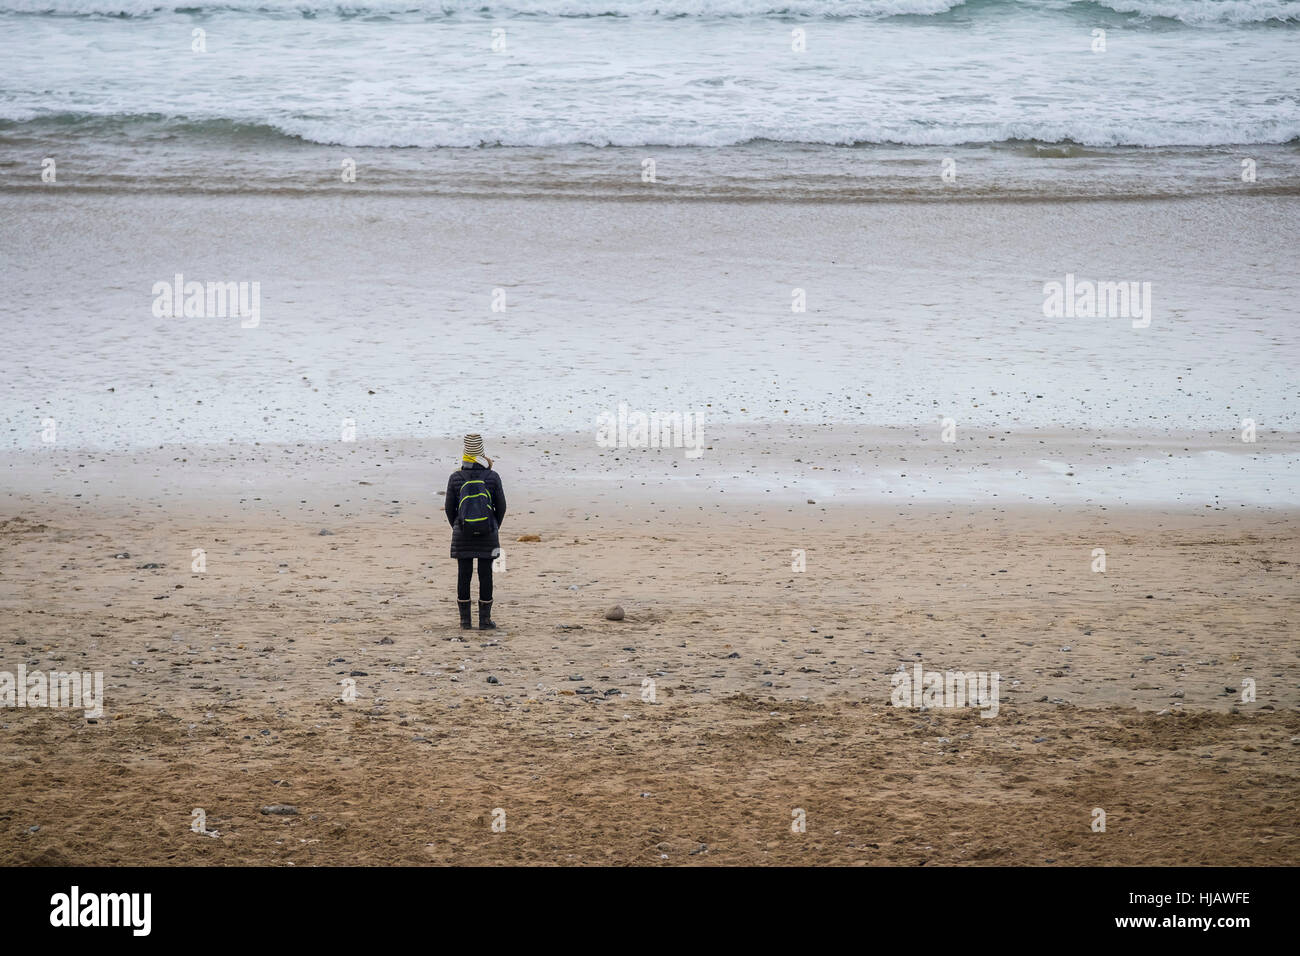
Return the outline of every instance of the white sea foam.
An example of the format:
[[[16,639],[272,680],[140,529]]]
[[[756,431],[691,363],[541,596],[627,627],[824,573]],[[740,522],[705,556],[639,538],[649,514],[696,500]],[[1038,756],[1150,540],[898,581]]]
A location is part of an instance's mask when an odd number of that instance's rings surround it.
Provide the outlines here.
[[[1300,4],[1293,0],[1071,0],[1076,3],[1098,5],[1120,13],[1129,13],[1144,17],[1175,19],[1190,25],[1263,23],[1268,21],[1289,22],[1300,22]]]
[[[1191,25],[1300,21],[1300,4],[1293,0],[496,0],[344,0],[335,3],[303,0],[169,0],[3,0],[0,13],[12,12],[72,16],[147,16],[161,14],[227,11],[269,15],[418,16],[425,18],[596,17],[653,18],[760,18],[764,17],[834,19],[941,15],[965,6],[1020,6],[1026,10],[1059,8],[1066,4],[1082,7],[1097,7],[1140,17],[1173,19]]]
[[[841,126],[740,124],[684,132],[656,124],[625,123],[622,128],[559,126],[505,130],[432,129],[409,124],[386,129],[353,121],[316,121],[293,118],[264,118],[264,122],[290,135],[321,144],[360,147],[474,147],[485,146],[550,147],[572,145],[635,147],[724,147],[759,141],[836,145],[892,144],[922,146],[949,146],[1011,142],[1070,143],[1096,147],[1213,146],[1255,144],[1284,144],[1300,138],[1300,119],[1294,107],[1277,106],[1276,115],[1263,118],[1168,121],[1153,118],[1134,123],[1100,119],[1086,120],[929,125],[920,120],[899,121],[892,124],[864,122]]]
[[[123,126],[174,123],[184,134],[201,135],[206,124],[226,131],[231,123],[250,129],[258,127],[292,138],[322,145],[363,148],[602,147],[726,147],[762,142],[836,146],[890,145],[934,147],[1008,143],[1073,144],[1088,147],[1201,147],[1286,144],[1300,140],[1300,115],[1295,107],[1281,102],[1259,108],[1254,116],[1208,117],[1189,110],[1184,119],[1146,118],[1137,121],[1115,118],[1042,119],[984,123],[962,122],[955,116],[946,122],[901,117],[889,122],[866,120],[835,125],[812,122],[763,123],[740,120],[712,126],[674,124],[632,116],[592,118],[583,126],[558,118],[530,123],[492,116],[484,126],[347,115],[329,119],[305,118],[278,109],[246,110],[195,108],[185,114],[65,112],[10,103],[0,105],[0,120],[22,123],[44,120],[68,123],[110,121]]]
[[[788,18],[508,20],[503,53],[491,52],[493,21],[384,22],[337,19],[262,19],[253,27],[246,12],[205,18],[207,53],[191,51],[189,22],[8,17],[0,34],[0,118],[39,127],[42,136],[104,137],[92,120],[142,124],[177,121],[174,144],[213,132],[197,124],[266,128],[304,141],[339,147],[727,147],[759,141],[840,145],[895,144],[930,148],[1019,141],[1121,147],[1278,145],[1300,139],[1300,101],[1293,89],[1300,62],[1297,26],[1191,28],[1134,26],[1112,33],[1108,52],[1092,53],[1088,23],[1059,5],[1020,15],[985,16],[974,6],[960,23],[932,17],[802,22],[808,51],[793,52]],[[0,128],[0,138],[25,131]]]
[[[577,18],[601,17],[716,18],[798,17],[839,19],[860,17],[919,16],[938,15],[965,4],[968,0],[499,0],[343,0],[337,3],[290,0],[214,0],[207,2],[180,0],[2,0],[0,11],[75,16],[87,15],[138,16],[170,12],[223,11],[270,14],[335,14],[344,16],[417,14],[424,17],[514,17],[519,16]]]

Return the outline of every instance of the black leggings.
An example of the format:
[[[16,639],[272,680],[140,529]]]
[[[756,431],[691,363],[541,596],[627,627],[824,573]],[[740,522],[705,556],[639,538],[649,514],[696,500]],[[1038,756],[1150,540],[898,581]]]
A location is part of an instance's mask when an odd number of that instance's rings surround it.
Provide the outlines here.
[[[484,603],[490,603],[493,598],[493,571],[491,558],[478,558],[479,590],[479,600]],[[470,601],[471,583],[475,559],[471,558],[458,559],[458,579],[457,596],[460,601]]]

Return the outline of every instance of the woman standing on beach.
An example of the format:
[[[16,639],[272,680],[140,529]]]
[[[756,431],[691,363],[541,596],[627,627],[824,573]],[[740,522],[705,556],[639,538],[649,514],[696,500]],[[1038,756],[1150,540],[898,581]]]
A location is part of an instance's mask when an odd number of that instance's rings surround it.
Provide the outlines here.
[[[493,596],[492,561],[500,553],[498,531],[506,513],[506,502],[500,478],[492,468],[492,460],[485,455],[482,436],[468,433],[465,437],[461,468],[449,477],[445,501],[445,513],[452,528],[451,557],[459,562],[457,594],[461,628],[471,628],[470,588],[475,559],[478,563],[479,587],[479,629],[496,629],[490,615]]]

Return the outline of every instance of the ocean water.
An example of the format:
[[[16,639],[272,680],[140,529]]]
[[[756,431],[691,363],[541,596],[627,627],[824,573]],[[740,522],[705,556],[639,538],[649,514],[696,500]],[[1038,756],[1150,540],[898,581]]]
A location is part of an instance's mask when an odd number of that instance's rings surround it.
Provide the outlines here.
[[[947,416],[991,439],[1057,429],[1167,443],[1158,458],[1192,455],[1183,435],[1232,443],[1245,418],[1259,422],[1262,453],[1296,433],[1300,222],[1300,0],[512,0],[380,0],[340,5],[304,1],[0,0],[0,369],[0,448],[40,452],[45,420],[58,422],[58,443],[82,448],[337,441],[346,418],[363,438],[584,433],[620,402],[648,412],[706,408],[710,429],[792,422],[821,434],[843,424],[935,431]],[[1045,315],[1044,286],[1066,278],[1151,283],[1152,324]],[[179,273],[192,281],[260,283],[261,324],[156,315],[153,288]],[[55,182],[42,180],[43,159],[55,161]],[[807,295],[807,312],[792,311],[795,290]],[[509,310],[489,308],[501,289]]]
[[[0,0],[0,190],[40,189],[42,159],[55,159],[59,186],[69,189],[232,192],[348,190],[421,194],[826,200],[1199,195],[1248,191],[1265,194],[1300,193],[1300,0],[508,0],[360,0],[339,4],[286,0]],[[347,162],[355,164],[356,182],[342,181]]]

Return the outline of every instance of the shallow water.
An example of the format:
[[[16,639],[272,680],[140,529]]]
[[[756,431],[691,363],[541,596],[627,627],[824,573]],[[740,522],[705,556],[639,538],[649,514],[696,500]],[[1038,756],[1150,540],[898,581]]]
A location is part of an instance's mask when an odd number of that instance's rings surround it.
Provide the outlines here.
[[[345,159],[358,167],[352,190],[429,194],[822,199],[1141,196],[1300,189],[1300,107],[1293,78],[1300,73],[1300,3],[1289,0],[1170,0],[1100,3],[924,0],[813,0],[774,4],[756,0],[521,0],[505,5],[423,0],[335,5],[260,0],[184,8],[149,0],[3,0],[0,11],[0,189],[41,188],[40,161],[54,157],[64,187],[121,190],[307,191],[340,189]]]

